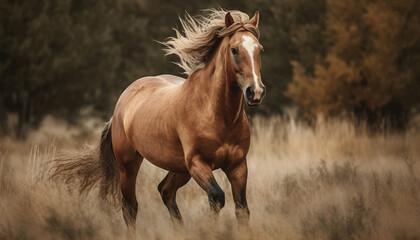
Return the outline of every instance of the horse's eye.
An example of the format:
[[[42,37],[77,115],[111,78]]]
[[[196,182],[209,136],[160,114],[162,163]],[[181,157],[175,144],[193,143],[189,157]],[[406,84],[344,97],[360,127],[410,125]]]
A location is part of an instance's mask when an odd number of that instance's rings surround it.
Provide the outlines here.
[[[231,52],[233,55],[237,55],[238,53],[237,49],[235,48],[231,48]]]

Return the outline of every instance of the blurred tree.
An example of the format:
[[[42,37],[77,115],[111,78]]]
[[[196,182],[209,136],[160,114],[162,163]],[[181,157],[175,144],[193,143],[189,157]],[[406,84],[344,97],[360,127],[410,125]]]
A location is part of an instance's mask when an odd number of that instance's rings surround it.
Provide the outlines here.
[[[24,138],[28,126],[38,124],[47,113],[68,118],[75,116],[81,107],[93,105],[98,109],[108,108],[109,102],[108,92],[115,77],[115,70],[119,63],[119,49],[110,43],[113,39],[109,24],[115,23],[115,15],[109,5],[111,1],[103,1],[96,3],[92,1],[67,1],[58,4],[48,1],[2,1],[0,51],[0,102],[3,109],[0,118],[5,118],[11,113],[17,114],[18,120],[15,131],[17,137]],[[94,14],[86,9],[94,9]]]
[[[403,107],[408,108],[419,101],[418,97],[419,81],[419,52],[414,50],[420,47],[420,7],[418,1],[414,0],[407,1],[389,0],[362,1],[346,0],[341,1],[327,0],[327,18],[325,35],[328,48],[327,54],[317,56],[313,69],[302,59],[292,62],[294,73],[293,79],[286,94],[302,107],[307,116],[313,117],[320,113],[326,116],[334,116],[344,111],[353,112],[360,116],[367,116],[372,123],[377,122],[377,116],[393,118],[395,124],[401,124],[404,119],[404,112]],[[413,91],[414,86],[418,91]]]

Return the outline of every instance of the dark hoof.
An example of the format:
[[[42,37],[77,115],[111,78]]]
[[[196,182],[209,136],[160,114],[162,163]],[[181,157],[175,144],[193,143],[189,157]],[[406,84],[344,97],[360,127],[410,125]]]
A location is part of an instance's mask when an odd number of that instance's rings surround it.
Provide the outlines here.
[[[213,211],[219,212],[221,208],[223,208],[225,204],[225,195],[218,185],[215,185],[217,186],[213,186],[208,192],[208,195],[209,201]]]

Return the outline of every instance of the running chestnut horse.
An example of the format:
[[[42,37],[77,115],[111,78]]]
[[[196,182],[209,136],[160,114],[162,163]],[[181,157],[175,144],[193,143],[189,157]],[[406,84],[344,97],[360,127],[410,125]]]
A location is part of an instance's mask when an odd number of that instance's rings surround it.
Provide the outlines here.
[[[251,19],[245,14],[238,11],[211,10],[208,17],[194,18],[188,15],[181,21],[185,34],[176,31],[176,36],[163,43],[166,47],[166,54],[176,54],[180,59],[179,64],[188,76],[187,80],[170,74],[142,78],[132,83],[121,95],[116,105],[113,116],[104,129],[98,150],[62,159],[58,164],[55,175],[64,174],[68,181],[73,180],[75,174],[82,177],[81,192],[88,190],[98,181],[103,196],[122,196],[122,207],[124,219],[127,225],[134,227],[138,208],[136,196],[136,179],[141,164],[144,158],[159,167],[169,171],[165,178],[158,184],[158,190],[173,220],[182,223],[182,218],[176,202],[176,191],[186,184],[192,177],[207,194],[212,211],[218,213],[225,203],[225,195],[216,181],[212,171],[216,169],[222,169],[230,182],[236,209],[235,212],[239,223],[247,223],[249,219],[249,211],[246,198],[247,172],[247,155],[250,143],[250,133],[248,121],[244,109],[244,105],[259,105],[265,94],[265,88],[261,80],[261,67],[260,54],[264,48],[259,44],[259,15],[258,11]]]

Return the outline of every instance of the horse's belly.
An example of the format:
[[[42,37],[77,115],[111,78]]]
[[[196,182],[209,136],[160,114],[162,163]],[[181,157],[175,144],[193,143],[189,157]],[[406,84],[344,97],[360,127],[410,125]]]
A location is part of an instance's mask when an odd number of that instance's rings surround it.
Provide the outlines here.
[[[169,142],[167,146],[159,146],[155,145],[151,147],[147,146],[139,146],[138,152],[150,162],[154,165],[169,171],[174,172],[186,172],[188,171],[186,167],[182,150],[181,151],[177,148],[174,148],[170,146]]]
[[[151,116],[148,118],[139,119],[135,125],[133,130],[135,133],[132,138],[133,144],[138,152],[151,163],[157,166],[165,169],[169,171],[179,172],[183,172],[187,171],[184,159],[184,153],[181,144],[174,128],[170,127],[170,124],[165,121],[165,118],[160,118]]]

